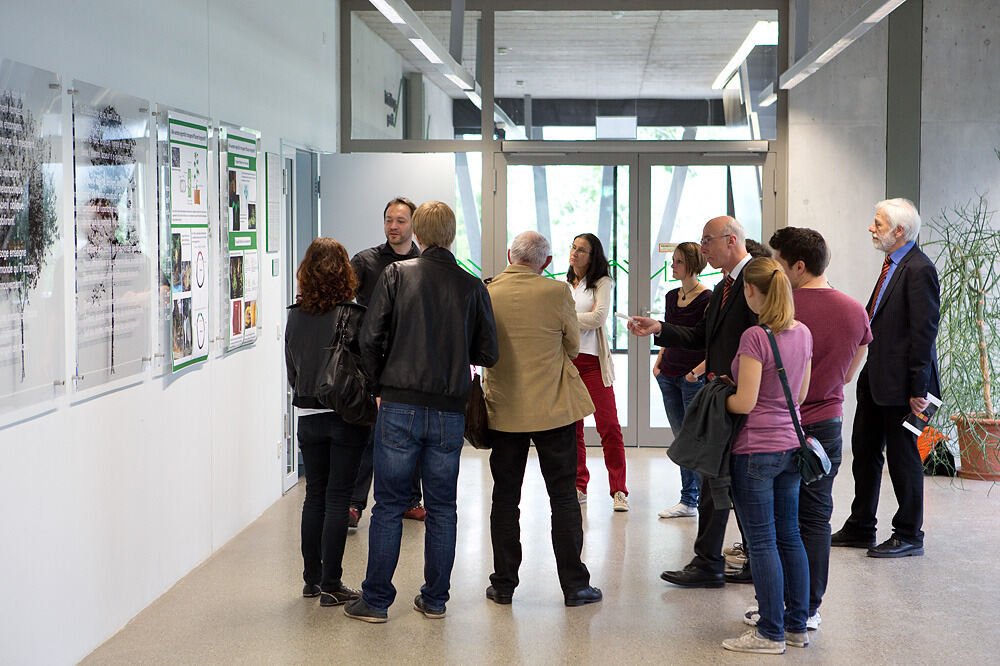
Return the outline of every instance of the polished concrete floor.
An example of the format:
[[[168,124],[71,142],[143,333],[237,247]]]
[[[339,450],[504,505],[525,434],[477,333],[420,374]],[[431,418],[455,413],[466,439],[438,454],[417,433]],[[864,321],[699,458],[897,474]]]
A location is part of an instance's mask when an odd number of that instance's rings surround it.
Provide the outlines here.
[[[491,567],[488,518],[491,481],[486,453],[465,449],[460,473],[458,546],[447,618],[430,621],[410,608],[422,580],[423,524],[405,520],[401,559],[394,581],[399,593],[387,624],[371,625],[345,618],[340,608],[321,608],[316,599],[302,599],[298,524],[304,484],[300,484],[197,569],[189,574],[86,659],[85,664],[365,663],[450,664],[675,663],[679,664],[756,663],[772,659],[819,664],[1000,664],[1000,538],[1000,490],[987,483],[928,478],[925,493],[926,556],[896,560],[873,560],[857,549],[833,549],[830,586],[822,610],[823,624],[806,649],[791,648],[780,658],[724,652],[719,642],[746,629],[739,619],[753,596],[752,586],[730,585],[718,590],[679,589],[658,579],[663,568],[679,568],[690,558],[696,519],[657,520],[657,512],[678,500],[679,473],[661,449],[629,449],[628,456],[631,512],[613,514],[600,449],[591,449],[592,485],[584,511],[586,536],[584,558],[605,597],[603,603],[577,608],[564,608],[550,545],[548,504],[535,456],[530,457],[522,503],[523,579],[511,606],[500,607],[483,598]],[[350,537],[345,558],[345,582],[359,588],[366,563],[368,513]],[[853,488],[848,461],[835,486],[835,530],[847,515]],[[880,522],[887,527],[895,504],[886,474]],[[735,524],[730,521],[731,540],[737,539]]]

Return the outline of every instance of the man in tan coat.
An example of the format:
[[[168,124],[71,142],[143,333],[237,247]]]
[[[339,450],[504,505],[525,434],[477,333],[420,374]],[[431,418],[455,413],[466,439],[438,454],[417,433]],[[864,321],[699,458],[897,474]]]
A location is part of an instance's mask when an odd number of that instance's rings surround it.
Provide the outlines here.
[[[601,590],[590,585],[590,573],[580,558],[583,544],[582,518],[575,491],[576,469],[576,422],[595,410],[585,386],[571,360],[579,351],[579,326],[573,300],[566,283],[545,278],[539,274],[552,260],[550,243],[543,235],[530,231],[519,234],[508,249],[509,266],[488,284],[498,332],[499,362],[485,372],[484,388],[489,420],[490,464],[494,482],[491,517],[491,534],[495,566],[485,596],[499,604],[510,604],[518,579],[522,554],[519,536],[519,505],[530,440],[535,442],[541,470],[550,496],[553,550],[566,606],[577,606],[602,601]]]

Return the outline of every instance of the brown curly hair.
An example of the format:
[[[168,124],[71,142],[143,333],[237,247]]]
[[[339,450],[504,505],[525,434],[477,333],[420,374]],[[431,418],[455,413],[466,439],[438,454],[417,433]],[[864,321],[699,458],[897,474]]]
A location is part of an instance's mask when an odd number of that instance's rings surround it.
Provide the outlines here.
[[[312,241],[296,273],[299,289],[296,301],[303,310],[312,314],[319,314],[332,310],[336,305],[353,299],[359,284],[345,248],[336,240],[326,237],[320,237]]]

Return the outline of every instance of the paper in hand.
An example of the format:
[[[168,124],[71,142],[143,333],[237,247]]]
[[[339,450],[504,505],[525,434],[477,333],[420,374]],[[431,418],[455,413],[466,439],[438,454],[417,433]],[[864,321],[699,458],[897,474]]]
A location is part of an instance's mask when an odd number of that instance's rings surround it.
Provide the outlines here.
[[[928,393],[926,398],[929,402],[928,406],[918,414],[911,412],[903,419],[902,426],[919,437],[928,425],[931,418],[936,412],[942,403],[940,398],[932,394]]]

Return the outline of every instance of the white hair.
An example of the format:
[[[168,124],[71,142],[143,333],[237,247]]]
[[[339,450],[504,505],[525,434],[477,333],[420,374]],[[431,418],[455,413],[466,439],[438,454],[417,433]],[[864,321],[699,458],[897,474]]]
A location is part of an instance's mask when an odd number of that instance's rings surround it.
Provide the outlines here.
[[[509,249],[512,263],[527,265],[536,270],[541,270],[551,255],[551,246],[548,240],[541,234],[535,231],[525,231],[515,237]]]
[[[726,235],[734,235],[739,243],[745,244],[746,236],[744,227],[735,218],[728,217],[723,228],[723,233]]]
[[[876,204],[876,213],[881,212],[890,226],[890,231],[898,227],[902,228],[905,242],[915,241],[920,231],[921,222],[919,214],[914,204],[905,198],[894,198],[881,201]]]

